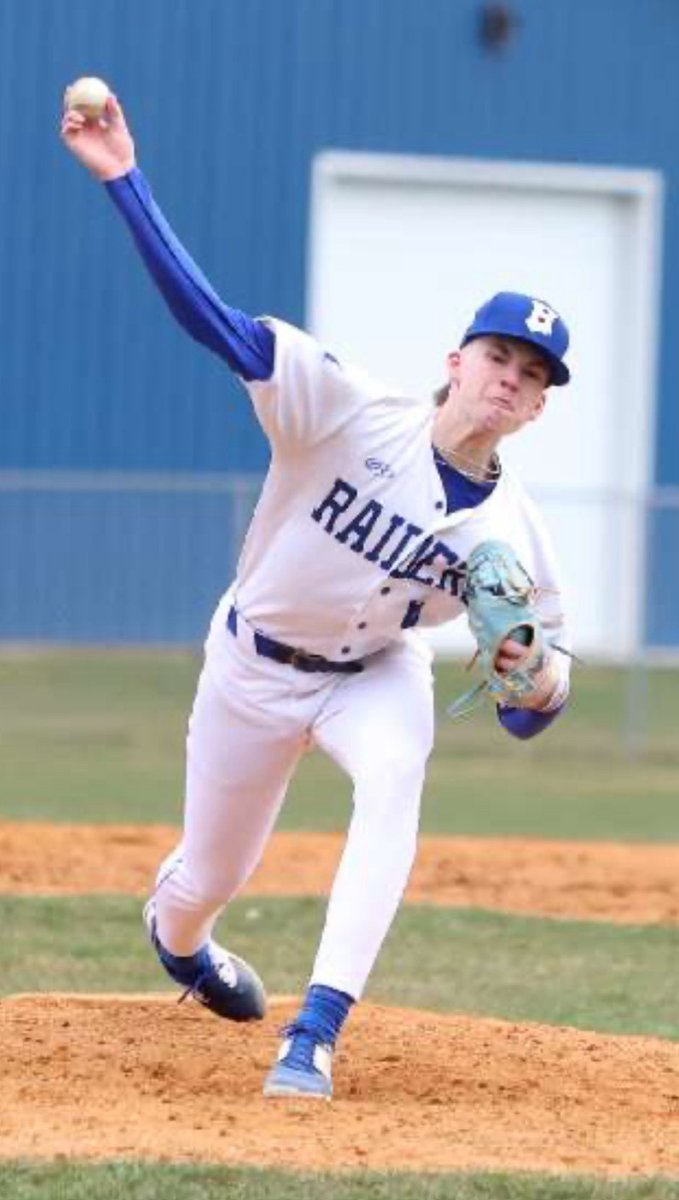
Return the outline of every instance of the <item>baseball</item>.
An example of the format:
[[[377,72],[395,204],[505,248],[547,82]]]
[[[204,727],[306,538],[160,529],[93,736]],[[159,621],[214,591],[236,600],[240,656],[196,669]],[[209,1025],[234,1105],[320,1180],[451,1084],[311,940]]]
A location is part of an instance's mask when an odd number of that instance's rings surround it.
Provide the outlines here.
[[[110,93],[109,87],[102,79],[95,77],[81,77],[65,89],[64,97],[64,106],[66,110],[75,109],[89,119],[96,119],[102,116]]]

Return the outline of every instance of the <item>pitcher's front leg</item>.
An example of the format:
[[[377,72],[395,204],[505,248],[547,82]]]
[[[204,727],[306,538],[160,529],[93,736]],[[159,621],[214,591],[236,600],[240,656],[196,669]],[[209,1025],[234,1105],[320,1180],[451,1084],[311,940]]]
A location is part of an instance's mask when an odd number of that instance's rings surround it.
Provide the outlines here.
[[[285,1034],[278,1061],[265,1081],[266,1096],[308,1096],[329,1099],[332,1094],[332,1054],[352,1005],[360,996],[402,898],[415,855],[421,795],[426,763],[433,742],[433,705],[429,653],[407,646],[397,649],[337,689],[313,731],[317,742],[354,780],[354,813],[341,862],[334,881],[324,929],[303,1008]]]

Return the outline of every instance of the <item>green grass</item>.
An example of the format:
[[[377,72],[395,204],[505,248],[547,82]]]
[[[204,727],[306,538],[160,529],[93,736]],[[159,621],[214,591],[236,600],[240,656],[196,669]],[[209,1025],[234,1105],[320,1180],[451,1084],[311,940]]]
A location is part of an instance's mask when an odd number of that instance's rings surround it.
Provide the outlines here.
[[[573,706],[554,728],[532,743],[517,743],[499,728],[490,707],[454,723],[442,716],[422,807],[424,831],[467,834],[532,834],[537,836],[625,840],[679,841],[679,740],[679,670],[655,670],[648,679],[647,750],[643,756],[628,754],[624,740],[627,676],[623,670],[578,668]],[[179,822],[181,813],[185,726],[200,665],[199,657],[188,653],[82,652],[5,656],[0,661],[0,816],[12,819],[41,819],[66,822]],[[350,804],[350,784],[337,768],[318,753],[305,760],[294,782],[279,826],[285,828],[337,829],[345,826]],[[438,711],[469,683],[455,664],[440,664],[437,675]]]
[[[370,983],[367,999],[438,1011],[476,1013],[522,1021],[530,1020],[613,1033],[645,1034],[679,1040],[679,1012],[675,1003],[679,985],[679,930],[665,927],[616,927],[605,924],[523,918],[485,912],[409,906],[402,909],[387,940]],[[160,969],[141,929],[140,904],[129,898],[100,896],[85,898],[0,898],[0,919],[4,931],[0,982],[3,993],[30,991],[154,991],[172,986]],[[324,905],[319,899],[266,899],[235,901],[221,927],[222,939],[264,971],[266,985],[272,993],[300,993],[306,984],[322,924]]]
[[[180,819],[185,728],[195,681],[200,669],[200,659],[187,653],[71,652],[0,658],[0,812],[4,817],[73,822],[166,822]]]
[[[101,1165],[75,1164],[42,1165],[21,1163],[0,1166],[0,1196],[13,1200],[161,1200],[252,1200],[679,1200],[679,1182],[657,1179],[617,1182],[557,1176],[487,1174],[459,1175],[432,1175],[352,1173],[343,1176],[250,1169],[115,1163]]]

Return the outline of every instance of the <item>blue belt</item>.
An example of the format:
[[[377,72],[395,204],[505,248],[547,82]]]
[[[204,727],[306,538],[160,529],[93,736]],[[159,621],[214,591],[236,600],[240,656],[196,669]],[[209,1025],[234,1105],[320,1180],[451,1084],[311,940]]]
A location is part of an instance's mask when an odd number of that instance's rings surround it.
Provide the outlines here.
[[[259,655],[293,667],[303,672],[315,672],[353,674],[364,670],[364,663],[359,660],[336,662],[319,655],[305,652],[275,640],[253,628],[252,633],[255,650]],[[238,637],[238,613],[236,607],[232,605],[227,616],[227,627],[234,636]]]

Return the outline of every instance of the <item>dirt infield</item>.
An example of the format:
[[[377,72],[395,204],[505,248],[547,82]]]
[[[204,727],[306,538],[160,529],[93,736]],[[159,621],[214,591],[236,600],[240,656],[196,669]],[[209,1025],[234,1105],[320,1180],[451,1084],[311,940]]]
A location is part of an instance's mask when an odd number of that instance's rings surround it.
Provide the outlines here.
[[[602,1036],[574,1030],[459,1016],[444,1016],[365,1005],[356,1010],[337,1059],[335,1102],[263,1100],[260,1086],[274,1054],[279,1026],[293,1014],[291,1001],[275,1004],[265,1021],[249,1027],[220,1022],[194,1004],[177,1007],[175,997],[28,997],[0,1001],[3,1065],[0,1087],[0,1158],[138,1158],[320,1169],[364,1168],[421,1171],[491,1169],[589,1173],[602,1176],[679,1175],[679,1045],[650,1038]]]
[[[485,1170],[578,1173],[608,1177],[679,1174],[679,1044],[654,1038],[612,1036],[533,1024],[360,1005],[352,1015],[336,1062],[336,1101],[264,1101],[260,1087],[274,1056],[280,1028],[296,1009],[294,998],[273,1002],[266,1020],[247,1027],[219,1021],[192,1002],[178,1007],[175,993],[159,996],[14,996],[0,1001],[0,1158],[140,1159],[241,1164],[313,1170],[355,1169],[427,1171]],[[407,895],[408,901],[617,922],[679,924],[678,847],[528,840],[424,837]],[[0,822],[0,894],[147,893],[159,860],[177,842],[177,830],[171,827],[73,826]],[[327,893],[344,841],[340,835],[277,833],[246,892],[261,895],[314,895]]]
[[[632,845],[507,838],[422,838],[406,898],[411,902],[473,907],[548,916],[642,924],[649,923],[679,924],[679,849],[673,845]],[[65,894],[113,892],[142,895],[149,891],[158,862],[178,840],[178,830],[165,826],[58,826],[40,823],[0,822],[0,894]],[[246,894],[273,895],[326,895],[344,842],[340,834],[278,833],[272,838],[262,864],[246,888]]]

